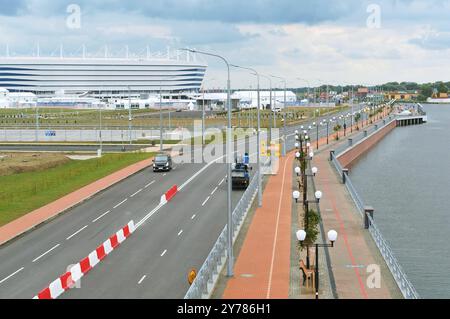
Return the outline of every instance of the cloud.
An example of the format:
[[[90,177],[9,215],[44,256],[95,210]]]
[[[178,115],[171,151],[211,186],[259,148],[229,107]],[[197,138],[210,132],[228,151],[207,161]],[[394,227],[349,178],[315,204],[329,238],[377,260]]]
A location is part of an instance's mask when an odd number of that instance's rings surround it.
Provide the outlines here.
[[[27,1],[25,0],[17,0],[13,1],[7,0],[0,0],[0,15],[9,16],[13,16],[19,14],[22,10],[26,9]]]

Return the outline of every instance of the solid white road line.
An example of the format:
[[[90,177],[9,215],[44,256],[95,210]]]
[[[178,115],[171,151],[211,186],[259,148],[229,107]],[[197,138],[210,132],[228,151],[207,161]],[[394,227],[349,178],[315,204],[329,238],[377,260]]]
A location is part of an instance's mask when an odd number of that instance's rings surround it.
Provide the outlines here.
[[[139,285],[145,280],[146,276],[145,274],[139,281],[138,284]]]
[[[214,194],[218,189],[218,187],[217,187],[212,191],[211,195],[215,195]]]
[[[226,178],[222,179],[218,185],[220,186],[224,183],[225,179]]]
[[[1,284],[15,275],[24,269],[24,267],[22,267],[10,275],[1,280],[0,279],[0,284]]]
[[[183,232],[183,230],[180,230],[177,236],[179,237]]]
[[[61,245],[59,244],[56,245],[44,253],[33,260],[32,261],[33,263],[37,261],[49,253]]]
[[[203,201],[202,206],[206,206],[204,205],[209,201],[210,197],[209,195],[204,202]]]
[[[129,199],[126,199],[124,200],[113,207],[114,209],[117,208],[127,201]]]
[[[75,236],[88,227],[88,225],[86,225],[80,229],[73,234],[66,238],[66,240],[69,240]]]
[[[167,252],[167,250],[164,250],[161,255],[162,258]]]
[[[155,181],[150,182],[149,184],[145,185],[145,188],[147,188],[151,186],[151,185],[155,183]]]
[[[143,189],[142,188],[140,189],[136,192],[129,197],[132,198],[141,192],[142,192]]]
[[[91,222],[94,223],[101,219],[103,217],[110,213],[112,211],[108,211],[98,217]]]

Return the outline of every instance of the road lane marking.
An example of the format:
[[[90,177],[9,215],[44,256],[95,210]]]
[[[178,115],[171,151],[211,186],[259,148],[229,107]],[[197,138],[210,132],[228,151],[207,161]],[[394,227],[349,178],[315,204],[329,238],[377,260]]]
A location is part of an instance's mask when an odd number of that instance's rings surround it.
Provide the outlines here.
[[[150,184],[145,185],[145,188],[147,188],[151,186],[151,185],[155,183],[155,180],[149,183]]]
[[[146,276],[145,274],[139,281],[138,284],[139,285],[145,280]]]
[[[163,176],[164,177],[168,174],[166,173],[164,173]]]
[[[142,192],[143,189],[142,188],[140,189],[136,192],[129,197],[132,198],[141,192]]]
[[[66,240],[69,240],[75,236],[88,227],[88,225],[86,225],[80,229],[73,234],[66,238]]]
[[[211,195],[215,195],[214,194],[218,189],[218,187],[217,187],[212,191]]]
[[[209,201],[210,197],[209,195],[204,202],[203,201],[202,206],[206,206],[204,205]]]
[[[117,208],[127,201],[129,199],[126,199],[124,200],[116,205],[116,206],[113,207],[114,209]]]
[[[160,256],[163,257],[167,252],[167,250],[168,249],[164,250]]]
[[[49,253],[61,245],[59,244],[56,245],[44,253],[33,260],[32,261],[33,263],[37,261]]]
[[[225,179],[226,178],[222,179],[218,185],[220,186],[224,183]]]
[[[183,232],[183,230],[180,230],[177,236],[179,237]]]
[[[196,214],[194,214],[191,218],[191,220],[195,219],[196,218]]]
[[[111,212],[111,211],[108,210],[108,211],[98,217],[91,222],[94,223],[96,222]]]
[[[22,267],[10,275],[1,280],[0,279],[0,284],[1,284],[9,279],[24,269],[24,267]]]

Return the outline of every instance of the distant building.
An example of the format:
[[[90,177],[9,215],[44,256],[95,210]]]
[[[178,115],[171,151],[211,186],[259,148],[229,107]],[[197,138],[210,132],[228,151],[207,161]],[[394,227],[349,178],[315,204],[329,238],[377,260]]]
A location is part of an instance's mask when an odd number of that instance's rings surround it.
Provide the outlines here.
[[[399,91],[397,92],[389,92],[385,93],[385,98],[389,100],[393,100],[394,99],[404,101],[408,101],[416,99],[418,96],[419,95],[417,91],[412,92],[408,92],[404,91],[405,92]]]
[[[270,101],[270,91],[260,91],[260,100],[262,109],[284,108],[284,91],[276,91],[272,91],[272,101]],[[258,97],[258,91],[236,91],[233,95],[234,99],[240,99],[242,108],[257,108],[258,102],[257,95]],[[286,106],[295,105],[297,101],[297,95],[291,91],[286,91]]]
[[[5,88],[12,92],[28,91],[41,96],[51,96],[60,91],[70,95],[89,95],[93,97],[116,96],[130,92],[134,94],[165,92],[199,92],[207,68],[206,64],[195,61],[195,55],[192,59],[188,56],[185,60],[168,56],[167,58],[108,58],[24,57],[0,57],[0,86]]]

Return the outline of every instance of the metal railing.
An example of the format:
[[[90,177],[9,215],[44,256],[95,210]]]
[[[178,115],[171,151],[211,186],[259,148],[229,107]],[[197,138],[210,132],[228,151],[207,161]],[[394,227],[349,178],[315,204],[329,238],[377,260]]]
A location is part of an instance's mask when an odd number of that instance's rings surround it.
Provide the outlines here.
[[[211,295],[222,269],[225,265],[227,258],[227,226],[225,226],[204,263],[200,269],[193,283],[185,295],[184,299],[202,299],[207,298]],[[233,211],[232,218],[234,228],[233,231],[233,243],[237,237],[248,212],[256,196],[258,188],[258,171],[253,178],[249,186]]]
[[[379,250],[394,278],[401,292],[405,299],[420,299],[420,296],[410,281],[399,263],[387,241],[385,239],[371,216],[367,213],[367,217],[369,221],[369,227],[368,229]],[[340,175],[345,174],[345,185],[362,217],[366,214],[364,202],[358,193],[350,178],[346,172],[344,173],[342,166],[333,152],[332,151],[330,159],[333,165]]]
[[[405,299],[420,299],[420,296],[412,284],[407,277],[401,266],[397,260],[391,248],[385,239],[374,221],[372,217],[368,216],[369,222],[369,231],[376,244],[382,255],[395,280]]]

